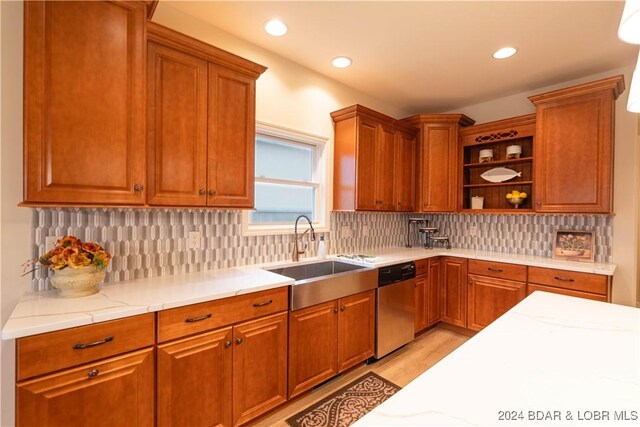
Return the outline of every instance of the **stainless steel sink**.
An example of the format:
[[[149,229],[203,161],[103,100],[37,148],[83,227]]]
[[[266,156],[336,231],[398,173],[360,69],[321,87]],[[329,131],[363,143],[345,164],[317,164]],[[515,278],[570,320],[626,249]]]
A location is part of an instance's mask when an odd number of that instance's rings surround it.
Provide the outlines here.
[[[315,263],[303,264],[285,267],[266,269],[268,271],[288,277],[293,278],[295,282],[291,289],[290,298],[290,309],[295,310],[376,288],[377,284],[377,268],[370,267],[336,261],[322,261]]]

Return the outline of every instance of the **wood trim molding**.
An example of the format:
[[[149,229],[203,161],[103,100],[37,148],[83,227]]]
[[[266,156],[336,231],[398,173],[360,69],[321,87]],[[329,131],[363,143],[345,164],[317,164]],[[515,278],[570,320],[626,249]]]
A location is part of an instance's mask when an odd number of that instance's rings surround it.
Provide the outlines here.
[[[151,41],[189,53],[220,65],[234,69],[256,79],[268,68],[248,60],[239,56],[206,43],[151,21],[147,21],[147,40]]]
[[[460,125],[462,127],[472,126],[476,121],[463,114],[420,114],[404,118],[403,117],[402,121],[417,127],[424,123],[452,123]]]
[[[367,116],[372,119],[399,128],[399,129],[410,133],[414,135],[419,131],[419,129],[405,122],[358,104],[354,104],[354,105],[332,112],[331,116],[334,122],[341,121],[352,117],[361,116]]]
[[[554,91],[528,97],[529,100],[535,105],[542,103],[550,102],[562,99],[610,89],[613,93],[613,100],[617,99],[620,94],[625,91],[624,75],[618,75],[612,77],[574,86]]]
[[[151,19],[154,13],[159,2],[159,0],[147,0],[145,1],[147,8],[147,19]]]
[[[494,121],[459,129],[459,135],[461,138],[469,135],[493,131],[497,129],[534,124],[536,121],[536,115],[534,112],[533,114],[525,115]]]

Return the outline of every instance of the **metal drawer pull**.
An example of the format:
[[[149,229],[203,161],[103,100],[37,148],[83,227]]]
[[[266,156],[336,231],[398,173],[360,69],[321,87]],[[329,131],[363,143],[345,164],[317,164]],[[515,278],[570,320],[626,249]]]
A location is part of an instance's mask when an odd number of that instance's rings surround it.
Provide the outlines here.
[[[227,340],[226,342],[225,340],[224,346],[225,348],[229,348],[231,345],[232,344],[231,341]]]
[[[208,313],[204,315],[199,317],[189,318],[185,319],[185,323],[192,323],[201,321],[209,318],[213,315],[210,313]]]
[[[488,270],[492,272],[500,273],[504,272],[502,271],[504,270],[497,268],[488,267]]]
[[[240,345],[243,341],[243,339],[241,338],[237,338],[235,341],[237,345]]]
[[[73,345],[73,349],[75,350],[79,350],[88,348],[108,343],[109,342],[113,341],[114,337],[113,336],[109,336],[105,338],[105,339],[90,343],[82,344],[77,344]]]
[[[260,307],[268,305],[272,303],[274,301],[271,299],[268,300],[263,302],[255,303],[254,302],[253,307]]]
[[[89,371],[87,375],[88,378],[94,378],[98,376],[99,372],[99,370],[95,369],[93,369]]]
[[[572,278],[564,278],[556,276],[554,278],[557,280],[567,282],[573,282],[576,281]]]

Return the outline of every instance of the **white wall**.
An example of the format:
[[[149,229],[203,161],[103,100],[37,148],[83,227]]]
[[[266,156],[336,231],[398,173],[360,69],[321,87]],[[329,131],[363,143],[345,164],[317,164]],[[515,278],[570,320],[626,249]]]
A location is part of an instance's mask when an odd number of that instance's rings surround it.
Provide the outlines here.
[[[0,132],[0,250],[2,255],[0,259],[0,319],[3,326],[15,306],[18,299],[29,287],[29,277],[21,277],[21,264],[31,257],[31,210],[27,208],[18,208],[17,204],[22,201],[22,113],[23,61],[22,57],[23,19],[23,8],[22,1],[0,1],[0,75],[0,113],[1,117]],[[0,367],[0,425],[5,426],[14,425],[14,387],[15,341],[2,341],[0,353],[1,362]]]
[[[612,302],[634,306],[640,299],[638,284],[640,271],[638,264],[640,253],[638,235],[640,231],[639,212],[640,188],[640,147],[638,143],[639,122],[638,115],[626,111],[628,89],[616,100],[614,198],[614,210],[616,214],[614,218],[613,259],[617,266],[614,279]],[[609,70],[605,72],[522,93],[517,94],[483,103],[456,109],[455,112],[463,113],[476,120],[478,124],[496,120],[535,112],[535,108],[527,98],[528,96],[616,75],[624,74],[626,87],[630,85],[633,66],[620,69]]]

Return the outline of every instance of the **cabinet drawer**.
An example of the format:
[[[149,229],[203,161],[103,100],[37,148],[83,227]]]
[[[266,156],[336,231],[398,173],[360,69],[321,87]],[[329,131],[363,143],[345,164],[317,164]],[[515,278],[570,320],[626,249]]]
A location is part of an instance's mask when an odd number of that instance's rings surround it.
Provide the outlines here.
[[[420,259],[422,260],[418,260],[414,261],[416,269],[416,275],[422,275],[427,273],[428,267],[429,259]]]
[[[606,295],[601,295],[578,291],[572,290],[533,284],[527,284],[527,295],[529,295],[535,291],[542,291],[559,294],[583,298],[590,299],[598,301],[607,302],[607,298]]]
[[[608,283],[607,276],[562,270],[533,267],[529,267],[529,282],[532,283],[545,285],[567,289],[604,295],[607,294]]]
[[[252,293],[240,296],[221,299],[203,303],[195,304],[158,312],[158,342],[163,342],[239,322],[253,318],[288,310],[288,286],[275,289]]]
[[[154,313],[142,315],[59,331],[17,339],[17,379],[21,380],[81,364],[90,362],[145,347],[154,345]]]
[[[487,261],[469,260],[469,273],[479,275],[504,279],[525,282],[527,281],[527,267],[513,264]]]

